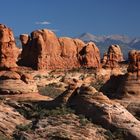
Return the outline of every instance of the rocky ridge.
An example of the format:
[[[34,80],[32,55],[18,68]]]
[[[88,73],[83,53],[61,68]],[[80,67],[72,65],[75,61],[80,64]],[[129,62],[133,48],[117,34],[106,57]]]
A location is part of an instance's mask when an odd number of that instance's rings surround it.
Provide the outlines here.
[[[139,139],[140,137],[139,133],[140,123],[135,117],[126,110],[123,106],[116,102],[114,102],[109,99],[102,93],[97,91],[92,87],[91,87],[88,85],[83,85],[80,87],[71,89],[64,93],[64,94],[57,98],[56,97],[57,102],[59,98],[60,102],[62,99],[69,106],[70,106],[79,114],[83,114],[87,117],[92,119],[94,123],[95,123],[99,124],[108,129],[112,130],[116,128],[122,128],[126,130],[127,134],[125,139]]]
[[[20,65],[28,66],[33,68],[36,69],[58,69],[56,68],[63,69],[69,69],[83,66],[90,67],[97,67],[97,69],[100,65],[100,54],[99,50],[94,43],[90,43],[86,44],[82,41],[78,39],[66,38],[67,37],[61,38],[57,38],[55,34],[53,32],[46,29],[42,29],[44,30],[39,30],[31,32],[31,37],[27,35],[24,34],[20,36],[23,48],[21,55],[21,59],[19,62]],[[71,65],[68,64],[71,63]]]
[[[9,137],[9,140],[12,134],[13,136],[13,132],[16,130],[16,126],[19,125],[23,125],[24,123],[24,125],[29,123],[30,122],[26,119],[12,107],[8,105],[7,105],[0,101],[0,133],[1,131],[4,135]]]

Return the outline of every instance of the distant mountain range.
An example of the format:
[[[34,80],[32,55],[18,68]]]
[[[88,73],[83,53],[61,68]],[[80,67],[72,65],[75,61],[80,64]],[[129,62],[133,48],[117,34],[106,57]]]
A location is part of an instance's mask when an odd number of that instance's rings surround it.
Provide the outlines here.
[[[77,37],[78,38],[84,41],[85,42],[93,41],[97,45],[100,50],[101,56],[103,56],[103,53],[106,52],[107,52],[109,46],[114,44],[118,44],[120,46],[125,58],[127,59],[128,55],[128,52],[133,49],[140,50],[140,37],[130,37],[122,35],[118,35],[98,36],[88,33],[83,33],[83,34]],[[15,38],[17,46],[20,48],[22,47],[21,43],[18,37]]]
[[[15,37],[16,45],[18,48],[22,48],[22,45],[20,40],[19,37]]]
[[[100,50],[101,55],[103,55],[104,52],[107,52],[108,47],[113,44],[117,44],[120,45],[121,48],[125,58],[127,58],[128,54],[129,51],[133,49],[140,50],[140,37],[136,37],[134,38],[122,35],[114,35],[102,36],[98,36],[88,33],[84,33],[78,37],[80,39],[84,41],[85,42],[93,41],[97,45]]]

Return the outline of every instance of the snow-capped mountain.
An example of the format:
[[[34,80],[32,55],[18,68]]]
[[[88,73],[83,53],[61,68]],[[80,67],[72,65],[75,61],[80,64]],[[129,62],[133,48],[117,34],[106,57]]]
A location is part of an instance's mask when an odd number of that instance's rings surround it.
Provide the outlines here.
[[[140,38],[136,37],[138,38],[129,37],[124,35],[104,35],[98,36],[88,33],[84,33],[78,37],[80,39],[84,41],[84,42],[88,42],[91,41],[95,42],[98,47],[100,50],[101,55],[103,55],[103,53],[107,51],[108,47],[113,44],[117,44],[120,45],[121,48],[125,58],[127,58],[128,52],[133,49],[135,49],[139,50],[140,48]]]

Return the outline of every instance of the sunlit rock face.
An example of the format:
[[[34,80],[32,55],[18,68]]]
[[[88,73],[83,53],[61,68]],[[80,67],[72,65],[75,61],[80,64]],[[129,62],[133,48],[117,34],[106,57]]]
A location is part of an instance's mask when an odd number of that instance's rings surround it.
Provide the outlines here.
[[[68,106],[72,107],[78,114],[82,114],[87,117],[92,119],[93,122],[101,125],[107,129],[113,130],[115,128],[122,128],[126,130],[127,134],[128,135],[124,138],[126,139],[130,138],[131,139],[139,139],[140,135],[140,121],[139,121],[121,105],[120,104],[116,102],[111,100],[101,92],[99,92],[94,88],[88,85],[84,84],[82,85],[77,87],[73,85],[70,87],[63,93],[54,100],[56,104],[65,104]],[[132,126],[133,124],[133,128]]]
[[[57,38],[57,37],[52,31],[45,29],[41,30],[37,30],[31,33],[31,37],[23,33],[20,37],[22,43],[23,49],[21,55],[21,59],[19,62],[20,65],[28,66],[33,68],[36,69],[58,69],[56,68],[62,69],[66,69],[77,68],[82,66],[89,67],[96,67],[96,68],[100,67],[100,54],[99,50],[94,43],[90,43],[92,42],[86,44],[82,41],[78,39],[74,39],[66,37]]]
[[[108,92],[110,97],[111,96],[120,98],[131,97],[135,97],[140,96],[140,65],[140,51],[132,50],[128,53],[129,63],[126,74],[114,75],[112,75],[108,81],[102,86],[101,91],[105,92],[106,93]]]
[[[9,95],[22,94],[26,93],[24,94],[33,93],[37,93],[38,91],[36,83],[34,81],[32,76],[28,74],[23,73],[25,72],[15,71],[1,71],[0,74],[0,94],[3,95]]]
[[[111,45],[108,50],[108,52],[104,54],[103,61],[103,67],[108,68],[113,68],[111,69],[119,67],[118,64],[118,62],[120,62],[124,60],[123,58],[123,54],[122,53],[119,45]]]
[[[0,69],[7,69],[18,66],[16,64],[16,60],[18,55],[17,54],[17,48],[15,42],[14,36],[13,33],[11,29],[2,24],[0,24]]]

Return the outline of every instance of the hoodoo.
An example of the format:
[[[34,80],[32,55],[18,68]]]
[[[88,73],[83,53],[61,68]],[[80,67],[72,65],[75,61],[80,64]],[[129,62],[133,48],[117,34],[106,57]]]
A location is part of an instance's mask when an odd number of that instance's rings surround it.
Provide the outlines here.
[[[103,67],[108,68],[113,68],[111,69],[116,68],[118,67],[118,62],[120,62],[124,60],[123,57],[123,55],[119,46],[120,45],[111,45],[108,50],[107,55],[105,52],[103,59]]]
[[[2,24],[0,24],[0,68],[1,70],[5,69],[9,69],[10,68],[18,66],[16,64],[16,60],[18,55],[17,52],[17,48],[15,42],[14,36],[12,30],[4,25]]]

